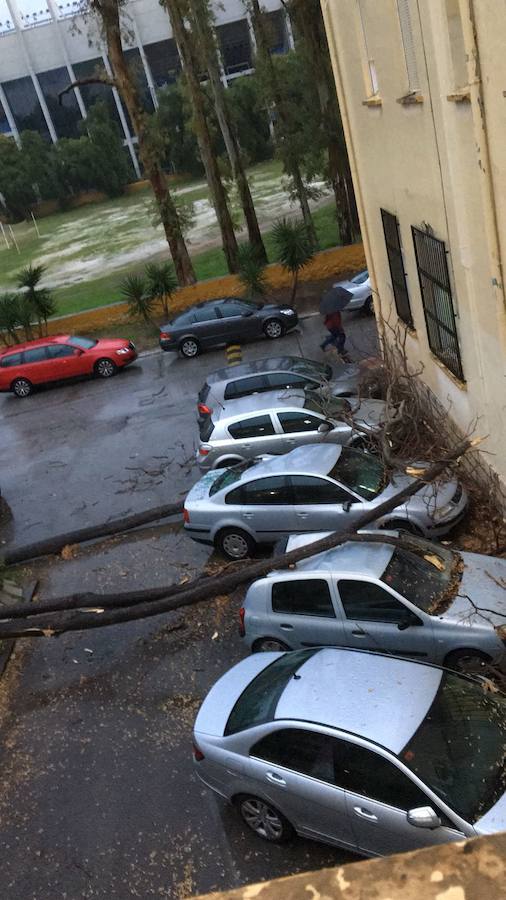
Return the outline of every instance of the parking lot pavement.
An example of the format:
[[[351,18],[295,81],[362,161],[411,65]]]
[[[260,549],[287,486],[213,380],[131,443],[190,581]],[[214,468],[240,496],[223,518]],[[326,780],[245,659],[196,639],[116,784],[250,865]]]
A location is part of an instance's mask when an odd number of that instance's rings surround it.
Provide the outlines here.
[[[114,900],[154,897],[175,898],[347,861],[344,852],[299,840],[284,846],[271,846],[246,833],[233,812],[214,798],[195,778],[191,756],[191,727],[200,701],[217,677],[246,654],[236,631],[240,596],[204,603],[192,609],[121,626],[19,643],[0,686],[0,764],[3,776],[0,791],[0,842],[3,847],[1,900],[49,900],[91,898]],[[211,353],[189,363],[161,354],[148,358],[110,382],[88,382],[41,392],[23,403],[2,396],[0,406],[2,488],[14,513],[13,538],[20,543],[171,500],[198,476],[186,461],[195,440],[195,396],[206,372],[223,364],[223,353]],[[209,551],[188,541],[176,522],[83,548],[72,559],[44,560],[24,569],[24,577],[40,579],[40,597],[47,598],[84,588],[100,591],[157,585],[196,574],[206,562]],[[304,321],[300,333],[275,344],[261,343],[245,347],[245,358],[298,351],[320,359],[321,326],[317,318]],[[360,337],[365,352],[373,352],[373,322],[354,318],[347,331]]]

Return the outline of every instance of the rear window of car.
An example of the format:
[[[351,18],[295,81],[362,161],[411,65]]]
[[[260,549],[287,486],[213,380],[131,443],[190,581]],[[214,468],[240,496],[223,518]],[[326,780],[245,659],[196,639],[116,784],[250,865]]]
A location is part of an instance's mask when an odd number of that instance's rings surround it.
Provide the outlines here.
[[[232,709],[225,728],[224,735],[232,735],[244,730],[273,720],[278,702],[289,681],[312,655],[317,651],[313,649],[287,653],[277,659],[252,680],[242,693]]]
[[[215,426],[210,415],[205,420],[199,423],[199,432],[201,441],[205,442],[209,441],[214,430]]]
[[[274,435],[275,432],[270,415],[264,415],[240,421],[228,426],[228,431],[232,438],[236,440],[258,437]]]
[[[11,367],[20,365],[22,360],[22,353],[17,353],[15,354],[11,354],[5,357],[0,360],[0,367]]]
[[[45,346],[39,347],[24,352],[24,361],[26,364],[35,363],[47,360],[46,347]]]
[[[232,381],[227,385],[224,396],[225,400],[240,398],[258,392],[266,390],[268,386],[264,375],[256,375]]]
[[[210,390],[210,385],[206,382],[201,389],[199,393],[198,398],[201,403],[205,403],[209,394]]]

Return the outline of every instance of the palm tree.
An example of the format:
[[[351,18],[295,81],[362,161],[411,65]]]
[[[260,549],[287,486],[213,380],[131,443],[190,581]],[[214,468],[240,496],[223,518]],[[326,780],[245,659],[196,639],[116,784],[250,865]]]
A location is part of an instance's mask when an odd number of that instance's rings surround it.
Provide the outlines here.
[[[0,335],[4,344],[8,346],[12,343],[19,343],[19,338],[17,332],[19,326],[18,307],[18,295],[13,293],[5,293],[0,298]]]
[[[146,292],[149,298],[155,301],[159,298],[161,299],[164,315],[167,320],[169,316],[169,302],[178,287],[178,283],[175,271],[173,266],[170,262],[156,263],[148,263],[145,267],[146,283]]]
[[[120,284],[120,293],[128,304],[130,317],[141,319],[157,328],[152,316],[156,298],[148,293],[145,280],[142,275],[133,274],[125,277]]]
[[[245,289],[246,295],[252,299],[259,297],[263,297],[267,292],[268,288],[268,284],[266,276],[266,263],[261,257],[256,246],[254,246],[250,243],[244,243],[239,245],[238,251],[239,267],[238,276],[241,283]]]
[[[314,246],[306,224],[303,220],[289,221],[284,217],[274,225],[272,235],[275,247],[277,261],[288,271],[292,274],[292,287],[291,302],[294,303],[298,284],[299,273],[311,260],[314,256]]]
[[[34,266],[30,265],[23,268],[16,276],[16,282],[19,288],[24,289],[27,306],[31,306],[31,312],[30,319],[37,318],[39,337],[43,337],[44,330],[47,335],[47,322],[48,318],[55,314],[57,310],[55,301],[50,291],[46,288],[40,288],[38,286],[46,270],[45,266],[41,264]],[[25,311],[25,319],[28,313],[28,308]]]

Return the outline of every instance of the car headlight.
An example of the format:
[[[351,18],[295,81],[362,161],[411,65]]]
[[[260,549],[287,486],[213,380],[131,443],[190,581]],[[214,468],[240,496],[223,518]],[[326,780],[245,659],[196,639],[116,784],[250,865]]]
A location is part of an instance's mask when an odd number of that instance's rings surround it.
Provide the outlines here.
[[[289,316],[293,316],[295,313],[295,311],[291,309],[282,309],[280,310],[281,314],[283,314]]]
[[[447,503],[447,504],[435,510],[433,515],[434,519],[443,519],[450,515],[454,510],[454,503]]]
[[[121,355],[127,354],[131,351],[130,350],[129,348],[121,348],[117,350],[116,349],[116,354]]]

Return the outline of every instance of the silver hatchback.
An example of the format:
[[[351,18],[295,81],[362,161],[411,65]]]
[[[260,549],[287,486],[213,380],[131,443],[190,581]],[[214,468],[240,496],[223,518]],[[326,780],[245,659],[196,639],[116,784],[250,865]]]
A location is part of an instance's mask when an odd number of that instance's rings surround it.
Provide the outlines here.
[[[421,847],[497,832],[506,828],[506,804],[504,769],[506,729],[505,698],[485,691],[481,682],[420,662],[346,649],[324,649],[250,655],[219,679],[203,702],[194,726],[196,773],[208,787],[235,805],[247,826],[259,837],[277,843],[294,833],[371,856],[409,851]]]
[[[371,510],[412,482],[412,477],[399,472],[388,477],[382,464],[376,457],[358,450],[326,443],[299,447],[284,455],[259,462],[247,461],[229,469],[219,469],[207,473],[195,484],[186,497],[184,509],[184,522],[187,533],[196,541],[213,545],[229,559],[241,559],[254,554],[257,544],[272,544],[284,536],[302,532],[327,531],[342,531],[352,528],[365,511]],[[465,515],[468,502],[466,491],[454,478],[434,486],[421,484],[419,490],[404,503],[375,522],[375,527],[403,528],[427,537],[443,535]]]
[[[303,444],[322,442],[358,446],[365,440],[364,433],[374,433],[381,426],[385,412],[385,404],[382,400],[361,399],[357,397],[346,399],[311,390],[290,389],[258,394],[230,401],[200,425],[200,444],[197,453],[197,461],[202,471],[234,465],[239,462],[266,454],[283,454]]]
[[[242,637],[253,651],[299,649],[310,646],[333,645],[411,656],[453,668],[464,668],[472,663],[491,662],[506,671],[506,590],[506,560],[465,552],[456,552],[414,536],[407,536],[406,546],[396,546],[390,543],[349,543],[301,561],[292,570],[276,571],[252,584],[247,592],[240,619]],[[289,537],[285,550],[292,550],[325,536],[325,534]]]

